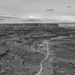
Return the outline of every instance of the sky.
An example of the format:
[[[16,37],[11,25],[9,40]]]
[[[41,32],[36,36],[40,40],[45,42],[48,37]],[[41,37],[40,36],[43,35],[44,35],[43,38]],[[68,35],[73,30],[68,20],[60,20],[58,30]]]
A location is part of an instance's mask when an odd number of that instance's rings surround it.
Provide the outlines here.
[[[0,13],[1,15],[4,14],[18,16],[23,19],[27,18],[32,19],[52,19],[50,20],[54,19],[57,20],[55,19],[60,20],[66,20],[75,21],[75,0],[0,0]]]

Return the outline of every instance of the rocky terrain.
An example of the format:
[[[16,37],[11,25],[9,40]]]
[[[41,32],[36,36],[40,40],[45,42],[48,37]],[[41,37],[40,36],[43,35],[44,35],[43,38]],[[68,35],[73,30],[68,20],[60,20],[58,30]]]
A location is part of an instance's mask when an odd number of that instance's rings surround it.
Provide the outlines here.
[[[72,28],[59,27],[57,24],[50,25],[52,26],[45,24],[47,25],[29,24],[30,25],[22,24],[0,24],[0,75],[75,75],[75,29],[74,27]]]

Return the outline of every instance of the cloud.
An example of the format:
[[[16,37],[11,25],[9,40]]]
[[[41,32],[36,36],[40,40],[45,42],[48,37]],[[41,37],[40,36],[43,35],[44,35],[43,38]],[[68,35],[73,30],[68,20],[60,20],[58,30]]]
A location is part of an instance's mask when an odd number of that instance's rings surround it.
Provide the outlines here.
[[[74,8],[72,6],[68,5],[67,8]]]
[[[24,22],[41,22],[41,21],[43,18],[31,15],[27,17],[21,17],[21,21]]]
[[[0,14],[0,21],[4,20],[13,19],[19,19],[19,17],[17,16],[4,14]]]
[[[55,11],[52,9],[48,9],[45,11]]]
[[[19,23],[17,22],[21,23],[22,21],[22,23],[25,22],[41,22],[42,18],[40,17],[34,16],[22,17],[13,15],[1,14],[0,15],[0,24],[1,22],[6,23]]]

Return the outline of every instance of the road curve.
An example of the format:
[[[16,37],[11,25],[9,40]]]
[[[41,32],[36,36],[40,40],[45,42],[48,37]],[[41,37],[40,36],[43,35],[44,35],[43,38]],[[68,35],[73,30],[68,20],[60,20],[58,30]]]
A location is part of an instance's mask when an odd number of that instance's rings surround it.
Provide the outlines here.
[[[43,62],[40,63],[40,69],[38,73],[35,75],[41,75],[41,72],[43,68],[42,63],[48,58],[49,54],[49,51],[48,42],[49,44],[48,40],[45,40],[44,43],[45,43],[47,47],[46,51],[47,49],[47,55],[45,59],[41,61]]]

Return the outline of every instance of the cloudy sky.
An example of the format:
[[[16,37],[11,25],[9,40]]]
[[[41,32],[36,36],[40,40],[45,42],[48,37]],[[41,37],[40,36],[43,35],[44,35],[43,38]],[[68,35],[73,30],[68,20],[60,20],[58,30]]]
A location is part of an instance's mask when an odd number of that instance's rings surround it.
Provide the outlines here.
[[[75,22],[75,0],[0,0],[0,14],[9,14],[7,15],[11,14],[10,15],[18,16],[22,18],[37,18],[41,19],[44,18],[42,19],[57,18],[62,20],[67,19],[74,20]]]

